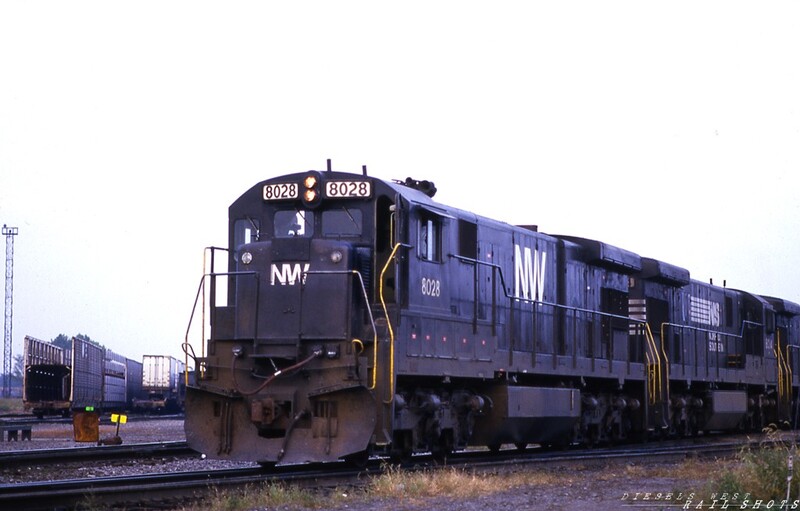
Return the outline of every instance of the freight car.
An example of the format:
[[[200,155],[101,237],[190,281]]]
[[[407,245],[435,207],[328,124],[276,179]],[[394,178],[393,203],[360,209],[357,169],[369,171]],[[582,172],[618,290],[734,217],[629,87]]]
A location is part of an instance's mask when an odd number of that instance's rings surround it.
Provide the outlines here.
[[[70,348],[63,349],[50,343],[26,335],[24,344],[23,406],[41,419],[45,415],[58,415],[69,416],[72,411],[91,407],[106,411],[120,411],[128,409],[130,398],[141,391],[142,364],[115,353],[101,346],[73,337]]]
[[[25,366],[23,392],[23,403],[26,410],[30,410],[37,416],[56,414],[68,416],[71,410],[92,406],[99,406],[103,401],[103,383],[106,376],[114,386],[115,374],[104,375],[104,348],[77,338],[72,338],[71,348],[63,349],[26,335],[24,342]]]
[[[436,186],[423,180],[387,181],[360,174],[336,172],[329,170],[282,175],[256,184],[230,205],[228,249],[210,248],[212,266],[204,277],[197,297],[209,286],[210,335],[199,355],[187,338],[183,348],[195,360],[196,382],[187,389],[185,429],[189,446],[209,456],[269,464],[362,459],[372,452],[404,457],[423,450],[441,456],[467,446],[590,443],[725,430],[750,430],[791,421],[798,390],[799,304],[693,280],[686,269],[595,240],[544,234],[534,226],[514,226],[432,201]],[[214,259],[226,261],[226,271],[214,272]],[[227,290],[225,299],[217,300],[217,287]]]
[[[167,411],[176,412],[182,410],[185,391],[185,363],[171,356],[153,355],[144,355],[143,359],[142,388],[143,397],[134,400],[133,407],[134,411],[157,412]]]
[[[69,363],[63,349],[47,342],[26,336],[24,342],[23,402],[25,409],[31,411],[40,418],[46,415],[58,413],[68,413],[70,406],[70,395],[72,383],[69,373]]]
[[[134,400],[142,396],[143,396],[142,383],[143,385],[143,363],[132,359],[126,358],[125,360],[127,375],[127,388],[126,405],[125,409],[129,410],[133,409]]]

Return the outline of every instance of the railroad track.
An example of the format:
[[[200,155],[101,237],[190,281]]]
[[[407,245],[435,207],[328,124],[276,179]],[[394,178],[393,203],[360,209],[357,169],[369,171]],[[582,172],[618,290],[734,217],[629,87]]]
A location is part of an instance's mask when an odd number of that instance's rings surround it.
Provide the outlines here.
[[[46,416],[41,419],[29,413],[9,413],[5,414],[0,414],[0,422],[12,423],[16,421],[34,424],[45,424],[72,423],[73,419],[71,417],[51,416]],[[155,420],[183,420],[185,416],[183,413],[171,414],[126,414],[127,422],[133,422]],[[101,420],[107,421],[110,415],[108,413],[101,415]]]
[[[289,483],[307,487],[329,487],[362,484],[366,475],[379,475],[387,465],[381,460],[374,459],[361,469],[345,463],[302,465],[272,468],[263,467],[141,475],[0,485],[0,509],[26,509],[30,510],[71,509],[81,505],[108,507],[122,505],[170,508],[188,500],[199,498],[210,487],[229,488],[271,482]],[[745,444],[733,441],[709,444],[685,444],[640,446],[570,451],[541,451],[533,449],[524,452],[508,451],[492,454],[482,451],[460,453],[448,460],[448,466],[479,470],[496,470],[508,467],[571,463],[599,462],[620,459],[674,460],[692,456],[729,456],[741,449]],[[402,468],[408,470],[429,469],[435,465],[429,457],[420,457]]]
[[[77,480],[49,481],[11,485],[0,485],[0,509],[54,510],[73,509],[81,505],[99,506],[103,508],[121,505],[145,506],[149,508],[169,508],[187,500],[198,499],[210,487],[226,488],[275,481],[297,484],[303,486],[319,486],[351,483],[364,471],[342,463],[334,466],[297,466],[283,469],[249,468],[138,475]]]
[[[185,441],[172,441],[170,442],[143,443],[120,445],[89,447],[77,447],[54,449],[39,449],[20,451],[6,451],[0,452],[0,467],[8,468],[36,464],[55,464],[69,462],[88,462],[102,460],[110,460],[121,461],[130,459],[163,456],[190,456],[198,454],[190,449]]]

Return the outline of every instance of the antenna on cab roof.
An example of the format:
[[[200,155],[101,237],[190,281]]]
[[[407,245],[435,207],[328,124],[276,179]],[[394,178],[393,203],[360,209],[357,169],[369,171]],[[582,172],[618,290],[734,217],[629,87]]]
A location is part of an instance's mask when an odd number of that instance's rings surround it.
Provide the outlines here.
[[[327,172],[331,172],[332,170],[332,166],[331,159],[327,159]]]
[[[366,165],[362,165],[362,172],[363,176],[367,176],[367,167]]]

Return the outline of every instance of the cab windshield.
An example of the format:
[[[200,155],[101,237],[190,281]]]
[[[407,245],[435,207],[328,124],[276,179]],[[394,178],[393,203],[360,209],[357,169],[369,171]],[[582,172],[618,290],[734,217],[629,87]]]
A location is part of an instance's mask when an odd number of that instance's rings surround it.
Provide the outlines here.
[[[317,218],[321,219],[319,227],[321,236],[332,238],[351,237],[360,237],[363,232],[363,213],[359,208],[344,208],[329,209],[318,212]],[[282,210],[274,212],[274,238],[311,237],[315,234],[315,212],[304,210]]]
[[[314,229],[313,212],[304,210],[283,210],[281,211],[276,211],[274,218],[274,237],[279,238],[302,237],[312,237]]]
[[[326,237],[354,237],[361,236],[362,232],[362,211],[358,209],[341,208],[328,210],[322,212],[322,234]]]

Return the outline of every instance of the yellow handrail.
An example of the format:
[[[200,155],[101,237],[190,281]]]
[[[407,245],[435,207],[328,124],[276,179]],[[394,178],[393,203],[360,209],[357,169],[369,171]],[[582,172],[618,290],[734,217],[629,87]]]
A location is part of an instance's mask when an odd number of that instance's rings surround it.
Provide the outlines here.
[[[780,331],[778,329],[776,343],[774,350],[776,357],[778,377],[778,398],[780,403],[785,400],[787,395],[790,390],[791,380],[789,379],[791,370],[786,359],[783,354],[781,347]]]
[[[648,387],[651,391],[650,400],[651,405],[657,403],[657,396],[660,395],[662,386],[661,371],[661,359],[650,327],[648,323],[644,323],[646,334],[645,336],[647,340],[655,362],[651,364],[654,368],[654,378],[649,383]],[[650,375],[648,370],[648,380]]]
[[[778,379],[777,384],[777,388],[779,405],[783,394],[783,368],[781,364],[780,335],[779,330],[777,334],[777,339],[775,344],[773,348],[773,354],[776,356],[777,374]]]
[[[784,374],[784,399],[791,401],[792,389],[791,385],[792,383],[792,377],[791,366],[789,361],[788,350],[788,345],[787,347],[787,352],[785,355],[781,350],[781,360],[783,365],[785,369]]]
[[[385,405],[393,402],[394,394],[394,334],[384,296],[384,278],[385,274],[388,269],[390,264],[395,257],[398,249],[403,245],[400,243],[396,243],[380,274],[379,285],[379,295],[381,303],[387,322],[390,340],[389,381],[389,399],[384,401]],[[377,358],[378,347],[377,342],[374,347],[373,372],[373,385],[369,388],[373,389],[376,387],[378,367]]]
[[[793,377],[793,372],[792,365],[790,359],[791,359],[790,354],[790,345],[787,344],[786,349],[786,353],[784,357],[787,369],[787,374],[788,380],[786,386],[790,396],[792,395]]]
[[[652,363],[652,359],[649,352],[645,352],[646,362],[646,372],[647,384],[646,382],[647,390],[647,396],[649,404],[655,404],[655,396],[656,394],[655,389],[654,380],[651,376],[651,368],[655,365]]]
[[[664,379],[666,383],[666,400],[668,403],[670,398],[669,381],[670,381],[669,368],[670,366],[668,357],[665,349],[665,345],[666,333],[665,328],[669,324],[666,322],[661,324],[661,351],[663,356],[664,364],[664,370],[665,372]]]
[[[776,356],[778,377],[777,387],[778,401],[779,407],[783,399],[783,369],[780,362],[780,353],[776,350],[772,350]]]

